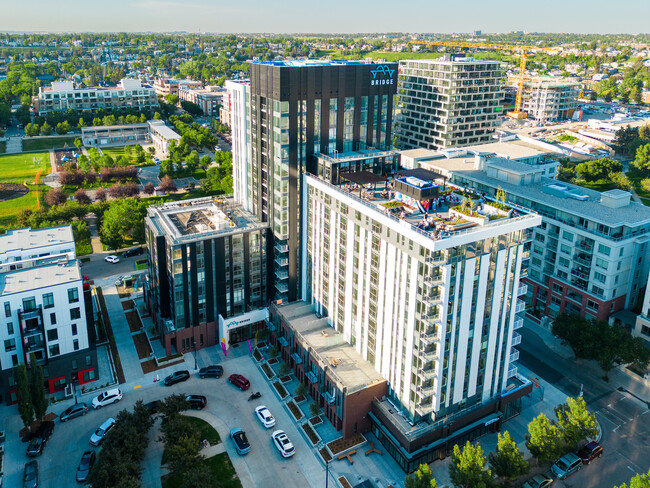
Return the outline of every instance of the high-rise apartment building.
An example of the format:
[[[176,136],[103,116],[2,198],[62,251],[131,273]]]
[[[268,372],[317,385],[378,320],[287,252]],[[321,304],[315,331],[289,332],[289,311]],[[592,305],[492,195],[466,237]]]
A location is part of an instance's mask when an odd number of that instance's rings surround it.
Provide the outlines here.
[[[231,146],[233,171],[233,198],[245,208],[250,210],[248,199],[248,175],[250,160],[250,134],[249,130],[250,118],[249,102],[250,96],[250,82],[242,80],[237,81],[227,80],[225,84],[226,92],[222,109],[229,114],[229,122],[225,121],[222,116],[221,121],[229,126],[231,130],[232,142]]]
[[[269,290],[269,275],[271,251],[271,240],[268,223],[263,223],[229,198],[205,198],[169,203],[147,209],[148,214],[145,220],[150,274],[145,290],[154,321],[160,328],[162,342],[169,354],[215,345],[223,339],[227,345],[252,338],[259,328],[266,328],[267,312],[259,313],[260,308],[266,307],[271,296]],[[231,317],[240,317],[232,322]]]
[[[0,398],[8,403],[16,403],[16,387],[12,367],[24,363],[28,365],[32,354],[43,369],[48,391],[52,393],[63,390],[74,383],[82,385],[98,379],[94,317],[90,286],[82,274],[76,256],[72,228],[67,225],[53,228],[9,230],[0,237],[0,302],[2,309],[0,316],[0,369]]]
[[[248,167],[248,208],[263,221],[270,223],[275,243],[275,285],[277,298],[292,301],[299,298],[301,286],[300,257],[301,216],[302,174],[306,172],[318,173],[318,156],[344,158],[360,151],[380,151],[392,145],[391,127],[393,110],[393,99],[397,86],[397,64],[306,60],[257,63],[251,64],[250,107],[250,163]],[[372,153],[357,159],[354,164],[375,159]]]
[[[541,123],[560,121],[564,121],[571,118],[578,105],[578,97],[581,84],[575,81],[544,77],[529,80],[525,80],[522,96],[522,111],[527,113],[529,118]],[[514,76],[509,78],[508,84],[516,87],[519,80]]]
[[[502,62],[476,59],[459,55],[449,54],[437,59],[407,60],[400,62],[398,105],[395,129],[395,145],[401,149],[425,148],[430,149],[440,149],[489,142],[502,107],[504,70]]]

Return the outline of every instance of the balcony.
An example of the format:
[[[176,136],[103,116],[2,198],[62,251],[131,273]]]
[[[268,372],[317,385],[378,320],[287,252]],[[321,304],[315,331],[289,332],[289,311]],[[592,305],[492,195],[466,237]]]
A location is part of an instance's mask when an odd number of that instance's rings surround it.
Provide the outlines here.
[[[575,262],[581,265],[588,267],[590,267],[592,262],[592,258],[589,256],[580,254],[576,254],[573,258]]]
[[[511,351],[509,362],[512,363],[518,360],[519,358],[519,351],[513,348]]]
[[[513,377],[517,375],[517,367],[511,367],[508,371],[507,378],[509,378]]]
[[[288,286],[287,284],[283,282],[278,282],[280,283],[275,283],[275,287],[278,291],[282,293],[286,293],[288,290]]]
[[[424,363],[429,362],[430,362],[436,359],[437,355],[437,351],[434,350],[430,351],[422,350],[418,352],[418,356]]]
[[[276,269],[275,271],[275,275],[278,279],[283,280],[289,279],[288,278],[288,271],[284,269]]]
[[[576,247],[590,253],[593,252],[593,247],[594,247],[593,243],[589,243],[586,241],[579,241],[576,243]]]
[[[429,385],[425,386],[422,386],[417,389],[417,393],[420,398],[425,398],[433,396],[435,394],[435,390],[433,385]]]
[[[439,311],[435,310],[430,310],[424,314],[424,318],[429,322],[432,323],[436,323],[440,321],[441,317],[441,315]]]
[[[513,332],[512,342],[511,345],[514,346],[519,345],[521,342],[521,336],[519,333]]]
[[[522,266],[520,272],[520,278],[523,278],[528,276],[528,268],[527,266],[525,267]]]
[[[289,344],[287,339],[284,337],[280,337],[279,336],[278,341],[282,347],[288,347]]]
[[[521,299],[517,299],[516,301],[515,308],[515,313],[520,313],[524,311],[526,306],[525,302],[522,300]]]
[[[517,292],[517,296],[522,296],[527,294],[528,288],[526,284],[520,284]]]
[[[424,303],[430,306],[434,306],[441,305],[442,303],[442,295],[440,294],[434,294],[429,296],[425,296],[423,300]]]
[[[443,282],[443,278],[441,274],[436,274],[438,275],[433,275],[425,276],[424,279],[424,283],[428,285],[438,285],[442,283]]]
[[[39,308],[31,309],[27,311],[20,311],[19,314],[20,319],[24,321],[35,318],[39,318],[41,317],[40,312],[40,306]]]
[[[288,266],[288,258],[276,257],[275,262],[280,266]]]
[[[291,353],[291,358],[294,360],[295,364],[302,364],[303,362],[303,360],[301,356],[297,353],[293,353],[292,355]]]
[[[435,255],[425,258],[425,263],[431,265],[438,266],[442,264],[446,261],[446,257],[444,255],[440,254],[441,255]]]
[[[334,395],[328,392],[324,392],[322,395],[324,400],[330,405],[336,404],[335,403],[336,400]]]
[[[427,401],[425,404],[420,403],[416,404],[416,408],[415,409],[418,414],[422,416],[426,415],[432,412],[433,412],[434,407],[432,402]]]
[[[275,325],[271,322],[268,322],[267,326],[269,331],[275,331],[277,329]]]
[[[306,376],[310,384],[317,384],[318,382],[318,377],[314,372],[310,371],[308,372],[307,372]]]
[[[438,374],[437,369],[438,368],[434,366],[434,367],[426,369],[422,369],[418,370],[417,374],[420,378],[424,380],[428,380],[434,378],[436,378]]]
[[[285,253],[288,252],[288,245],[280,242],[279,242],[275,244],[275,249],[281,253]]]

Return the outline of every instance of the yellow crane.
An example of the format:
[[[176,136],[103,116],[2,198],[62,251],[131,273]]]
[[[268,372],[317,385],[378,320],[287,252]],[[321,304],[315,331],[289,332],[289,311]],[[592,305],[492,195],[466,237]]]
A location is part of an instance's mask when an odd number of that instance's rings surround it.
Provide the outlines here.
[[[509,117],[517,119],[525,119],[527,114],[521,111],[526,68],[527,54],[532,51],[548,51],[557,52],[561,49],[556,47],[551,48],[534,46],[487,43],[440,41],[411,41],[407,44],[451,47],[474,48],[484,49],[505,50],[520,52],[520,62],[517,86],[516,98],[514,111],[506,113]]]

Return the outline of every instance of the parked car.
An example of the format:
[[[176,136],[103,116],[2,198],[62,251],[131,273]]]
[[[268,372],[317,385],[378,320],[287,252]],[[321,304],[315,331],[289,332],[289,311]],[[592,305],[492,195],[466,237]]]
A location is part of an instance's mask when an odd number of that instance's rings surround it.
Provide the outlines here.
[[[81,416],[86,415],[88,411],[88,406],[84,403],[78,403],[68,408],[61,413],[59,417],[61,422],[65,422],[71,419]]]
[[[283,457],[287,458],[293,456],[295,453],[295,449],[293,445],[284,431],[280,430],[275,430],[272,435],[272,438],[275,445],[278,449]]]
[[[37,488],[39,484],[38,463],[35,459],[25,464],[24,469],[23,484],[23,488]]]
[[[250,386],[250,381],[243,376],[238,374],[231,374],[229,377],[228,381],[232,384],[237,387],[242,391],[246,390],[251,387]]]
[[[603,447],[599,443],[595,441],[591,441],[584,446],[579,450],[577,454],[581,459],[584,464],[588,464],[593,460],[602,456],[603,452]]]
[[[90,471],[94,464],[96,459],[96,455],[94,451],[85,451],[82,456],[79,464],[77,469],[76,480],[78,482],[85,482],[87,479]]]
[[[573,453],[568,453],[563,456],[555,462],[551,468],[552,474],[559,479],[562,480],[566,478],[570,475],[580,470],[583,464],[582,459]]]
[[[164,386],[170,386],[174,384],[188,380],[190,377],[189,371],[185,370],[181,370],[175,372],[168,376],[164,380]]]
[[[99,446],[103,441],[108,433],[112,430],[116,422],[114,418],[108,418],[105,422],[101,424],[97,430],[93,433],[90,439],[90,443],[95,446]]]
[[[192,394],[185,397],[187,402],[188,402],[191,409],[201,410],[206,406],[207,400],[205,396]]]
[[[96,397],[92,400],[92,404],[93,408],[98,409],[104,406],[115,403],[119,402],[122,398],[122,394],[121,389],[115,388],[106,391],[102,393]]]
[[[268,408],[263,405],[259,405],[255,410],[256,415],[264,427],[269,428],[275,426],[276,422],[275,418],[271,414]]]
[[[154,415],[154,414],[158,413],[159,410],[162,403],[160,400],[155,400],[146,404],[145,403],[145,407],[148,411],[150,415]]]
[[[521,488],[547,488],[553,483],[553,479],[545,475],[540,474],[533,477],[526,482]]]
[[[142,255],[144,251],[142,247],[134,247],[136,248],[129,249],[125,251],[122,253],[122,257],[130,257],[140,255]]]
[[[209,377],[220,378],[223,374],[223,367],[220,365],[209,365],[211,366],[204,367],[199,370],[198,376],[202,379]]]
[[[116,264],[114,263],[119,263],[120,260],[118,256],[114,255],[110,255],[104,258],[104,259],[106,262]]]
[[[247,454],[250,450],[250,444],[244,431],[240,428],[233,428],[230,432],[230,436],[234,443],[238,454],[243,455]]]
[[[27,457],[35,457],[41,455],[45,446],[47,442],[44,438],[40,437],[33,437],[30,441],[26,453]]]

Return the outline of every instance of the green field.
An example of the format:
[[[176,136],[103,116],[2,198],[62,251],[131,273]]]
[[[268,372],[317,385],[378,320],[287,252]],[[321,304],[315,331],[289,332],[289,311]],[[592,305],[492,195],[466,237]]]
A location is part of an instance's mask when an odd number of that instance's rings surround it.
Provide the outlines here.
[[[1,202],[0,203],[0,226],[12,224],[20,212],[27,209],[32,210],[36,210],[37,204],[35,186],[29,186],[33,190],[21,197]],[[43,185],[39,185],[42,199]]]
[[[102,153],[106,155],[109,155],[111,158],[116,159],[121,156],[125,156],[126,155],[125,146],[115,146],[117,147],[113,147],[101,148]]]
[[[0,156],[0,181],[16,183],[33,182],[35,176],[40,168],[41,174],[43,176],[51,172],[51,168],[49,154],[44,152],[38,153],[23,153],[6,155]]]
[[[37,151],[53,149],[62,149],[67,142],[69,148],[75,148],[74,141],[76,136],[68,136],[66,137],[52,137],[32,139],[23,139],[23,151],[27,152],[30,151]]]

